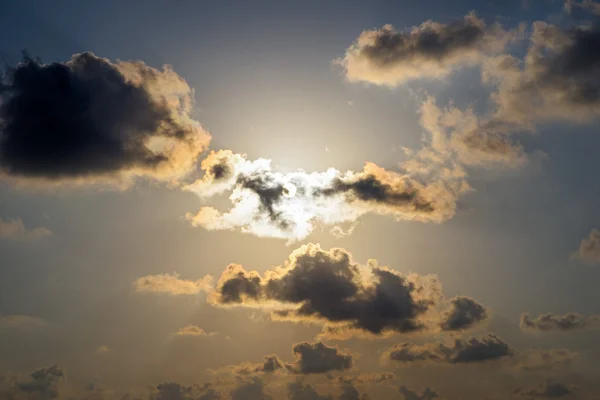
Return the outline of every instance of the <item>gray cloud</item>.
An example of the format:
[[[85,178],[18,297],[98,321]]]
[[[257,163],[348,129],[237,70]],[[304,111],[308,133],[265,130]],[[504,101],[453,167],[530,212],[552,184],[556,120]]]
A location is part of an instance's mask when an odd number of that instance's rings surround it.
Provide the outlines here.
[[[308,173],[301,171],[283,174],[273,171],[269,160],[261,159],[250,161],[243,156],[227,150],[211,152],[201,164],[204,173],[203,177],[184,188],[204,198],[231,191],[232,208],[224,213],[205,205],[196,215],[189,213],[185,216],[195,225],[210,230],[239,230],[259,236],[282,238],[293,241],[305,238],[320,224],[329,225],[355,221],[364,214],[371,213],[391,216],[398,220],[411,220],[423,222],[442,222],[452,217],[455,212],[457,199],[462,192],[463,184],[439,179],[420,179],[417,174],[389,171],[369,162],[361,172],[348,171],[344,173],[334,169],[323,172]]]
[[[509,345],[493,334],[487,334],[481,338],[456,339],[453,344],[448,345],[444,344],[437,344],[415,345],[406,343],[395,346],[385,353],[385,357],[393,361],[408,363],[424,361],[454,364],[482,362],[496,360],[513,355],[514,352]]]
[[[542,314],[535,318],[531,318],[529,314],[523,313],[520,318],[520,326],[522,330],[529,331],[570,331],[580,329],[597,327],[600,326],[600,315],[593,315],[586,317],[576,313],[567,313],[563,315],[548,313]]]
[[[362,81],[382,85],[394,86],[413,79],[442,77],[451,72],[454,67],[478,62],[487,54],[503,51],[509,41],[517,37],[516,33],[506,31],[496,24],[489,26],[473,12],[461,19],[445,24],[429,20],[420,25],[404,31],[397,31],[390,25],[385,25],[380,29],[363,31],[354,43],[347,49],[344,57],[336,61],[344,67],[346,78],[350,81]]]
[[[442,329],[448,331],[452,331],[463,330],[474,326],[487,319],[488,317],[488,313],[485,307],[480,304],[473,298],[463,296],[459,296],[450,300],[451,308],[443,314],[441,325]]]
[[[19,64],[2,72],[0,88],[0,172],[8,177],[37,182],[63,182],[116,181],[123,185],[137,175],[168,181],[181,177],[194,167],[197,158],[209,142],[210,136],[189,116],[193,102],[192,91],[185,81],[169,67],[159,70],[138,61],[112,63],[108,60],[88,52],[73,55],[69,62],[44,64],[37,60],[27,57]]]
[[[546,380],[536,387],[531,389],[515,389],[514,394],[525,396],[548,398],[564,397],[572,394],[578,390],[577,387],[563,384],[552,380]]]
[[[399,390],[404,400],[431,400],[439,397],[437,393],[429,388],[426,388],[420,395],[416,392],[409,390],[406,386],[402,385]]]
[[[301,381],[296,381],[288,384],[288,396],[289,400],[333,400],[333,397],[329,395],[320,395],[312,386]]]

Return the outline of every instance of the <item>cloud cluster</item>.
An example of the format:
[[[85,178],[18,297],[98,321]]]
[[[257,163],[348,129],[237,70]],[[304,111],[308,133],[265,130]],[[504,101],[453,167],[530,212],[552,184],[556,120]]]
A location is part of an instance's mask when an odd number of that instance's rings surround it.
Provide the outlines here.
[[[439,397],[437,393],[429,388],[424,389],[422,393],[420,394],[407,388],[404,384],[399,389],[399,391],[405,400],[431,400]]]
[[[233,264],[227,267],[219,279],[215,289],[209,296],[209,301],[216,306],[235,306],[258,307],[272,310],[272,318],[276,320],[317,323],[324,326],[328,335],[342,337],[354,334],[384,335],[394,333],[407,333],[431,330],[441,330],[454,331],[467,329],[486,319],[485,308],[472,299],[464,297],[458,297],[447,302],[443,301],[441,285],[435,276],[405,275],[388,268],[378,266],[374,259],[365,266],[354,262],[350,253],[340,248],[325,251],[315,244],[308,244],[293,251],[284,265],[269,271],[262,278],[256,271],[246,271],[242,266]],[[439,307],[446,307],[440,313]]]
[[[363,31],[356,40],[347,50],[343,58],[336,61],[343,66],[346,78],[352,82],[361,81],[381,85],[395,86],[410,80],[421,78],[437,78],[446,76],[456,67],[480,62],[486,55],[502,51],[510,41],[518,37],[517,32],[507,32],[498,24],[489,26],[473,12],[461,19],[445,24],[429,20],[406,31],[396,31],[392,25],[386,25],[379,29]]]
[[[149,397],[153,400],[223,400],[225,399],[212,385],[208,384],[201,386],[198,385],[184,386],[174,382],[166,382],[157,386],[155,391]]]
[[[193,103],[193,91],[183,79],[167,66],[161,70],[150,67],[140,61],[112,62],[88,52],[73,55],[69,62],[46,64],[26,56],[17,66],[5,69],[0,76],[0,174],[23,181],[44,182],[83,182],[110,181],[125,184],[135,177],[141,176],[166,181],[178,179],[192,170],[198,157],[208,144],[210,136],[190,115]]]
[[[138,292],[146,292],[163,293],[171,295],[195,295],[205,291],[210,291],[212,288],[212,277],[208,275],[195,281],[180,279],[178,274],[160,274],[156,275],[151,275],[139,278],[133,283],[134,289]]]
[[[593,315],[586,317],[576,313],[567,313],[563,315],[548,313],[542,314],[535,318],[531,318],[530,314],[523,313],[520,318],[520,328],[525,331],[570,331],[579,329],[600,327],[600,315]]]
[[[27,241],[40,239],[45,237],[52,236],[53,232],[44,227],[38,227],[31,229],[27,229],[20,218],[15,219],[3,220],[0,216],[0,239],[4,239],[23,240]]]
[[[11,380],[11,384],[4,388],[0,389],[0,397],[7,399],[34,399],[47,400],[59,398],[60,393],[60,383],[64,378],[64,373],[57,365],[36,370],[30,373],[28,378],[24,380]]]
[[[306,238],[318,224],[331,225],[346,222],[353,222],[362,215],[369,213],[391,216],[398,220],[408,220],[424,222],[443,222],[455,214],[457,198],[465,188],[458,183],[441,180],[423,181],[412,174],[389,171],[369,162],[361,172],[341,172],[332,168],[324,172],[303,172],[281,173],[273,171],[269,159],[248,160],[242,155],[225,150],[210,153],[200,165],[204,172],[204,177],[184,188],[203,198],[230,191],[230,199],[234,206],[224,214],[212,207],[202,207],[196,215],[188,213],[187,218],[195,225],[210,230],[236,229],[259,236],[282,238],[292,241]]]

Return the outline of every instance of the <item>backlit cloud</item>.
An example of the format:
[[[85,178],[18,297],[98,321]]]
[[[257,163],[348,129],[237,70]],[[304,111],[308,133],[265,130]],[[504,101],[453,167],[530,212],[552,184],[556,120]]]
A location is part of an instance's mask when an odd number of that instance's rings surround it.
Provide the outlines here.
[[[233,264],[224,271],[209,299],[212,304],[224,307],[239,306],[263,308],[272,312],[271,317],[276,320],[314,323],[324,325],[326,335],[340,337],[355,334],[384,335],[394,333],[407,333],[424,331],[461,330],[470,328],[487,318],[485,308],[472,299],[460,296],[447,302],[443,300],[441,285],[435,276],[405,275],[388,268],[378,266],[374,259],[365,266],[354,262],[350,253],[343,249],[322,250],[318,244],[308,244],[293,251],[284,265],[265,272],[264,277],[253,271],[246,271],[242,266]]]
[[[305,172],[281,173],[273,171],[269,160],[261,159],[249,161],[242,155],[226,150],[211,153],[200,165],[204,171],[203,177],[185,188],[204,198],[229,191],[232,208],[225,213],[209,206],[204,207],[196,214],[188,213],[186,217],[195,225],[210,230],[238,230],[260,236],[282,238],[291,241],[306,238],[319,224],[330,225],[354,221],[364,214],[371,213],[391,216],[398,220],[409,220],[423,222],[442,222],[452,217],[456,210],[456,199],[465,189],[461,182],[438,180],[422,180],[409,173],[400,173],[386,170],[372,163],[367,163],[362,172],[341,172],[332,168],[324,172]]]
[[[456,67],[480,62],[485,55],[500,52],[504,49],[509,41],[519,37],[518,32],[507,32],[498,24],[488,25],[474,13],[469,13],[464,18],[445,24],[429,20],[408,30],[398,31],[391,25],[386,25],[379,29],[363,31],[353,44],[347,49],[344,57],[336,61],[343,66],[346,78],[350,81],[360,81],[382,85],[396,86],[412,79],[425,78],[437,78],[446,76]]]
[[[86,183],[100,181],[111,181],[122,185],[139,176],[172,182],[191,171],[195,166],[198,156],[207,146],[211,136],[190,116],[193,104],[193,92],[187,83],[167,65],[161,70],[150,67],[140,61],[119,61],[115,63],[88,52],[73,55],[70,61],[49,64],[27,57],[14,68],[8,68],[2,72],[0,90],[0,173],[6,177],[37,183]]]
[[[563,315],[550,313],[541,314],[535,318],[531,318],[530,314],[523,313],[520,318],[520,326],[523,331],[569,331],[587,328],[596,328],[600,327],[600,315],[593,315],[586,317],[577,313],[567,313]]]

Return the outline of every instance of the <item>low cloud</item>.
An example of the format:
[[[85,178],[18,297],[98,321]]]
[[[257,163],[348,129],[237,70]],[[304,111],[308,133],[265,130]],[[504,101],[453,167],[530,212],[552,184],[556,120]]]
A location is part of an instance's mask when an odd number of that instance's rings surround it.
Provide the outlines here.
[[[520,318],[520,328],[525,331],[540,331],[544,332],[555,331],[569,331],[590,328],[596,328],[600,327],[600,315],[593,315],[586,317],[576,313],[567,313],[563,315],[549,313],[541,314],[535,318],[531,318],[529,314],[523,313]]]
[[[231,400],[272,400],[272,396],[271,396],[265,392],[265,386],[263,382],[258,378],[254,377],[249,380],[245,382],[241,383],[235,388],[230,392]]]
[[[417,345],[406,343],[395,346],[385,353],[384,358],[401,363],[430,362],[453,364],[474,363],[497,360],[512,355],[513,351],[509,345],[493,334],[487,334],[481,338],[457,339],[451,344],[435,344]]]
[[[209,384],[201,386],[195,385],[189,386],[185,386],[172,382],[167,382],[157,386],[155,392],[150,396],[150,399],[163,400],[223,400],[225,399],[213,386]]]
[[[194,169],[198,157],[208,144],[210,136],[190,115],[193,104],[193,92],[187,83],[167,65],[161,70],[150,67],[140,61],[123,61],[113,62],[87,52],[73,55],[70,61],[44,64],[39,60],[26,57],[15,67],[7,68],[1,73],[0,98],[0,175],[22,182],[46,183],[88,183],[101,181],[127,185],[134,177],[145,177],[172,183]]]
[[[64,373],[57,365],[36,370],[29,375],[29,379],[22,382],[17,382],[13,389],[17,398],[19,398],[17,393],[25,393],[35,398],[44,399],[54,399],[59,397],[60,391],[59,384],[64,378]],[[9,393],[8,398],[12,398]]]
[[[426,180],[417,178],[415,174],[388,171],[372,163],[367,163],[362,172],[341,172],[332,168],[324,172],[303,172],[281,173],[273,171],[269,160],[261,159],[250,161],[240,154],[226,150],[210,153],[200,166],[204,171],[204,177],[184,188],[205,199],[220,193],[229,192],[233,207],[225,213],[207,205],[195,214],[189,213],[185,216],[194,225],[210,230],[237,230],[263,237],[287,238],[290,242],[306,238],[319,225],[332,225],[344,223],[353,223],[360,217],[368,213],[391,216],[397,220],[404,220],[424,222],[442,222],[452,217],[456,210],[456,201],[465,188],[461,183],[434,179]]]
[[[341,248],[325,251],[315,244],[308,244],[293,251],[284,265],[266,272],[263,277],[254,271],[247,271],[240,265],[232,264],[221,275],[214,291],[209,296],[209,300],[214,306],[228,307],[237,306],[256,307],[271,311],[273,320],[316,323],[324,326],[326,336],[342,338],[354,335],[371,335],[382,336],[395,333],[411,333],[424,331],[457,330],[467,329],[484,320],[486,315],[478,309],[474,300],[465,297],[453,299],[448,303],[443,300],[441,285],[436,276],[404,275],[389,268],[378,266],[376,260],[370,260],[366,266],[354,262],[350,253]]]
[[[6,239],[30,241],[52,236],[53,232],[44,227],[38,227],[31,229],[26,228],[24,224],[20,218],[4,220],[0,216],[0,239]]]
[[[573,394],[578,390],[576,386],[568,385],[555,381],[551,380],[546,380],[534,388],[528,389],[516,389],[513,393],[520,396],[529,397],[554,398],[567,396]]]
[[[209,292],[212,288],[212,277],[208,275],[195,281],[180,279],[178,274],[161,274],[157,275],[151,275],[139,278],[134,283],[134,287],[137,292],[146,292],[163,293],[173,295],[195,295],[204,291]]]
[[[397,31],[392,25],[386,25],[379,29],[363,31],[353,44],[347,49],[343,58],[335,61],[344,68],[346,78],[352,82],[362,81],[379,85],[396,86],[410,80],[422,78],[441,78],[449,74],[455,67],[478,63],[487,55],[503,51],[507,44],[520,36],[517,32],[507,32],[498,24],[488,25],[473,12],[461,19],[445,24],[428,20],[420,25],[404,31]]]

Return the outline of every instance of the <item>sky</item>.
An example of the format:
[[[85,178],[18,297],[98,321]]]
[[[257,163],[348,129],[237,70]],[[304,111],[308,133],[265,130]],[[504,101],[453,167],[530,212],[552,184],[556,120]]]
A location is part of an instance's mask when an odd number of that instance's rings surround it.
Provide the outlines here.
[[[597,339],[600,326],[600,190],[594,174],[600,168],[598,126],[600,114],[600,3],[591,0],[425,1],[117,1],[53,2],[25,0],[4,5],[0,18],[0,396],[8,400],[249,400],[600,399],[600,346]]]

